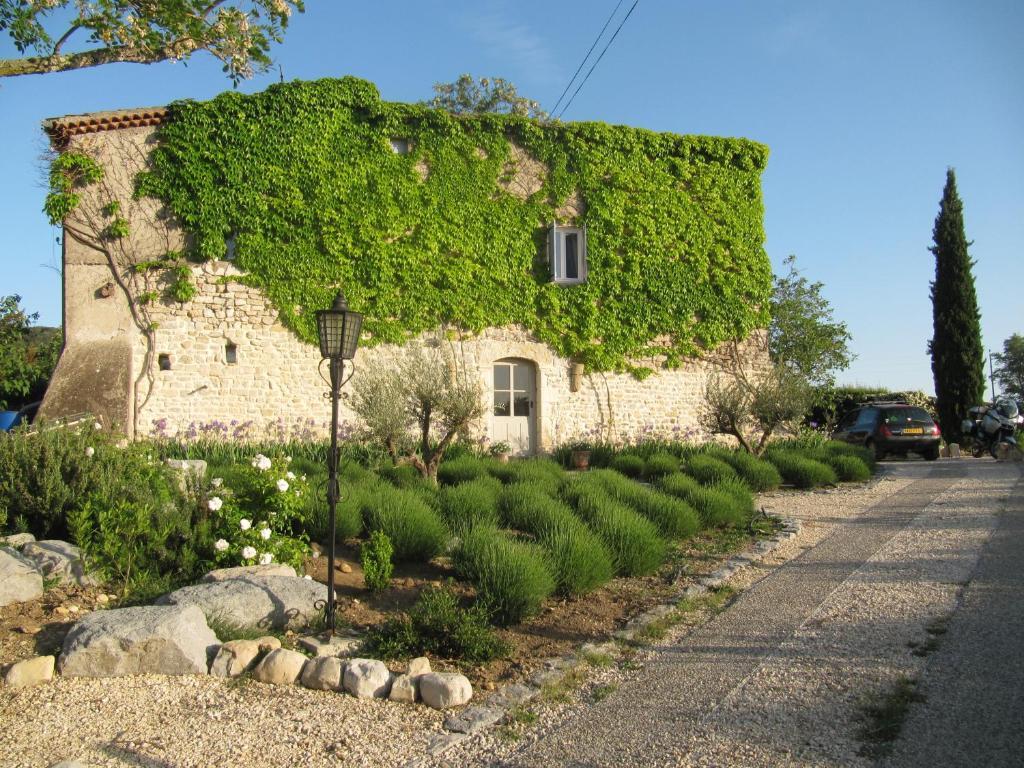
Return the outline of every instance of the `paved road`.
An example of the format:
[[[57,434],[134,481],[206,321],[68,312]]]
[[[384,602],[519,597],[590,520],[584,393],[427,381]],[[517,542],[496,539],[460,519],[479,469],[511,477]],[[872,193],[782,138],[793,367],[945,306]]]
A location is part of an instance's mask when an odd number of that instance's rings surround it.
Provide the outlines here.
[[[602,766],[720,765],[777,764],[774,759],[730,757],[703,750],[718,709],[726,707],[729,700],[769,659],[778,664],[780,650],[827,599],[941,495],[972,471],[970,461],[938,464],[906,463],[895,471],[917,477],[911,484],[837,528],[835,532],[743,593],[725,613],[675,644],[661,649],[637,677],[597,704],[579,710],[542,739],[512,754],[502,765],[591,767]],[[1003,659],[1015,658],[1016,689],[1005,697],[986,700],[984,683],[979,683],[971,704],[980,713],[998,705],[1021,722],[1022,632],[990,633],[979,619],[1003,601],[1005,591],[1020,586],[1021,558],[1014,573],[1013,557],[1019,556],[1024,540],[1019,513],[1007,514],[978,571],[977,588],[966,593],[963,610],[976,618],[966,619],[963,641],[936,658],[964,659],[974,642],[994,642],[997,634],[1002,646],[996,651]],[[847,764],[841,759],[820,759],[822,751],[808,759],[786,746],[782,753],[790,764]],[[941,698],[956,699],[959,682],[954,675],[934,694],[935,707],[946,711]],[[1020,600],[1010,602],[1016,609],[1001,610],[999,623],[1021,629]],[[996,664],[960,666],[961,675],[977,679],[997,672]],[[998,762],[1014,745],[998,743],[992,762],[964,762],[973,765],[1020,765],[1024,762]],[[906,765],[952,765],[935,757]],[[961,724],[976,730],[984,714]],[[934,741],[931,733],[914,731],[917,740]],[[1024,726],[1012,731],[1019,747]],[[799,744],[811,744],[812,734],[800,735]],[[993,723],[993,728],[1005,732],[1005,719]],[[868,759],[859,757],[850,761],[863,766]],[[907,754],[918,755],[918,749],[909,744]],[[955,623],[949,635],[959,632]]]
[[[887,765],[892,768],[975,767],[1024,766],[1024,480],[1016,484],[1005,512],[999,515],[998,525],[985,548],[937,653],[930,657],[918,688],[925,702],[913,707]]]

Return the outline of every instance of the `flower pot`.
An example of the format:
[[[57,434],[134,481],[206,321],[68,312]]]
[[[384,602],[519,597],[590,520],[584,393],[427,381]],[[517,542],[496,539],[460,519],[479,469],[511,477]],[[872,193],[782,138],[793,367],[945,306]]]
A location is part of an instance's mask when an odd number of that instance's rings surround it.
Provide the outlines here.
[[[570,457],[572,468],[579,470],[585,470],[589,468],[590,452],[589,450],[573,450]]]

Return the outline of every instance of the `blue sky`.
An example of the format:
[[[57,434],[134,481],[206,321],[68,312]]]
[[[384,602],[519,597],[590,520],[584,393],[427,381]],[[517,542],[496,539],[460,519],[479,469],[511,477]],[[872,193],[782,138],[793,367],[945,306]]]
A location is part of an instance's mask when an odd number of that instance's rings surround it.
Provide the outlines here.
[[[768,144],[772,153],[763,179],[768,253],[776,269],[792,253],[808,278],[822,281],[837,318],[849,324],[857,358],[840,382],[933,390],[926,344],[931,335],[930,283],[935,262],[928,248],[947,166],[955,167],[975,269],[985,346],[997,352],[1010,333],[1024,332],[1024,43],[1024,5],[1019,0],[859,2],[824,0],[642,0],[564,118],[626,124],[660,131],[746,137]],[[377,4],[307,0],[307,12],[294,19],[284,44],[273,50],[287,80],[353,75],[374,81],[388,101],[416,101],[430,97],[434,82],[455,80],[460,73],[505,77],[548,108],[558,98],[616,1],[458,0]],[[118,65],[76,72],[0,80],[0,141],[3,148],[0,217],[4,230],[2,294],[18,293],[46,325],[60,322],[59,245],[43,214],[45,141],[38,125],[45,117],[210,97],[232,86],[213,59],[201,53],[186,64]],[[246,92],[260,90],[279,78],[277,70],[240,86]],[[16,55],[11,43],[2,40],[0,58]]]

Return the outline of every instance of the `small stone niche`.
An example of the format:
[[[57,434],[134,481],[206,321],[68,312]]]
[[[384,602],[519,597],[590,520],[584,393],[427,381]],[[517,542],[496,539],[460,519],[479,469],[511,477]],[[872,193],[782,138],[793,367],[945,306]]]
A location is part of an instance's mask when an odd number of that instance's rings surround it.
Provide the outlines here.
[[[161,371],[168,371],[172,369],[170,355],[166,353],[159,353],[158,356],[158,369]]]
[[[237,364],[237,345],[231,341],[227,341],[225,344],[225,362],[229,365],[233,365]]]

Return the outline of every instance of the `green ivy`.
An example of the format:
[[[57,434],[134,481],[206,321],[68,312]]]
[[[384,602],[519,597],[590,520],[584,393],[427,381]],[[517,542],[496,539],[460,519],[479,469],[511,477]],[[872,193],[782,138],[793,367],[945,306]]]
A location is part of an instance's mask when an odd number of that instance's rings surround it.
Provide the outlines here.
[[[49,180],[50,189],[44,205],[44,210],[53,224],[58,224],[81,203],[81,197],[77,190],[84,186],[97,182],[103,177],[103,170],[93,158],[85,154],[74,152],[66,152],[56,156],[51,165]]]
[[[372,83],[346,78],[276,85],[259,94],[225,93],[209,102],[178,102],[172,106],[149,172],[139,175],[138,194],[161,198],[194,236],[193,259],[223,259],[233,237],[236,263],[277,307],[282,321],[308,343],[316,343],[314,310],[327,307],[341,285],[353,309],[364,312],[368,343],[400,343],[412,335],[447,324],[471,332],[513,323],[524,326],[563,355],[597,370],[632,369],[638,359],[662,355],[670,367],[723,341],[741,338],[766,324],[772,272],[765,253],[760,179],[768,148],[748,140],[674,135],[599,123],[543,124],[512,115],[458,116],[420,106],[383,102]],[[545,257],[546,231],[558,207],[577,189],[586,207],[580,221],[588,230],[588,282],[577,287],[552,284]],[[549,169],[541,189],[523,202],[498,184],[510,176],[510,142],[518,144]],[[391,150],[391,138],[407,139],[412,151],[403,155]]]

